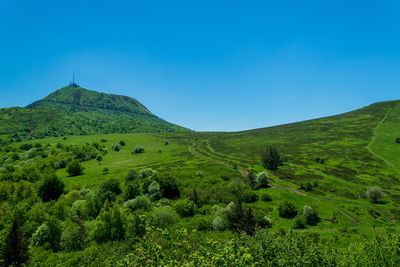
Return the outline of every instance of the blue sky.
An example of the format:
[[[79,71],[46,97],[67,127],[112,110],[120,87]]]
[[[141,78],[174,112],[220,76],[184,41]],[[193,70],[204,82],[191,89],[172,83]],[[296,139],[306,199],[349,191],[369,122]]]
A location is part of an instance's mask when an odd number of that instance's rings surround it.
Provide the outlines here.
[[[215,0],[187,1],[98,1],[56,1],[0,0],[0,107],[24,106],[69,83],[74,71],[80,85],[88,89],[131,96],[139,100],[155,114],[169,121],[200,131],[212,130],[233,131],[263,127],[341,113],[379,101],[400,99],[400,1],[328,1],[221,1]]]

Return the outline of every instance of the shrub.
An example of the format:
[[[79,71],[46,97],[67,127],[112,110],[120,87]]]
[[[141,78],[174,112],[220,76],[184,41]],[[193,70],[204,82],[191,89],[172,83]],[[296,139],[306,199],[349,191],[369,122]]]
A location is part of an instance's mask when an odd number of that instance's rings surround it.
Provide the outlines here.
[[[260,227],[267,228],[271,228],[272,226],[272,221],[270,217],[269,216],[265,216],[258,222],[260,226]]]
[[[258,195],[252,190],[248,190],[244,191],[243,197],[243,201],[247,203],[253,203],[257,201],[258,199]]]
[[[164,145],[169,145],[169,141],[166,141],[165,140]]]
[[[67,167],[68,163],[68,160],[64,158],[62,159],[61,159],[56,163],[56,167],[57,169],[61,169]]]
[[[160,184],[160,189],[163,197],[170,199],[175,199],[179,198],[180,194],[179,184],[175,178],[170,176],[165,176],[164,175],[156,177],[157,182]]]
[[[135,149],[134,153],[135,151],[135,155],[136,154],[144,153],[145,151],[143,147],[139,146],[138,145]]]
[[[45,202],[52,200],[57,200],[59,197],[63,192],[64,188],[64,184],[61,180],[57,178],[57,177],[54,173],[52,174],[47,174],[44,179],[44,180],[40,185],[38,189],[38,196]]]
[[[182,217],[190,217],[194,215],[196,211],[196,206],[193,201],[192,201],[188,199],[181,199],[177,201],[175,205],[175,211]]]
[[[305,205],[303,209],[303,215],[302,215],[306,224],[311,225],[315,225],[319,220],[319,218],[317,214],[311,206],[307,205]]]
[[[276,170],[280,166],[284,163],[283,162],[278,152],[274,147],[270,147],[263,153],[262,158],[262,166],[263,166],[267,169],[272,170]]]
[[[294,222],[293,227],[295,229],[304,229],[306,224],[306,223],[303,216],[297,216]]]
[[[213,230],[212,219],[210,216],[204,216],[197,214],[193,217],[193,219],[192,224],[194,229],[198,230],[199,231],[204,231]]]
[[[106,166],[105,166],[102,171],[104,173],[102,174],[107,174],[109,172],[109,168]]]
[[[300,184],[300,188],[306,191],[312,191],[314,186],[313,183],[312,183],[308,181],[307,182],[303,182]]]
[[[96,160],[99,162],[101,162],[103,158],[102,155],[98,154],[96,157]]]
[[[265,193],[264,192],[261,196],[261,200],[266,202],[271,201],[272,201],[272,200],[269,194]]]
[[[222,231],[226,230],[227,227],[222,217],[218,216],[216,217],[215,217],[212,223],[213,229],[217,231]]]
[[[400,143],[400,138],[396,138],[396,143]]]
[[[378,203],[385,195],[382,190],[378,187],[377,186],[373,186],[367,190],[367,197],[370,201],[374,203]]]
[[[118,179],[112,178],[105,181],[101,184],[99,189],[100,193],[104,193],[108,191],[113,193],[117,195],[118,195],[122,192],[120,186]]]
[[[267,174],[264,172],[262,172],[258,174],[256,178],[258,186],[264,188],[268,187],[269,182],[268,179]]]
[[[136,180],[135,181],[129,182],[125,188],[124,191],[124,200],[127,200],[132,199],[136,197],[141,194],[141,187],[140,183]]]
[[[67,171],[70,176],[78,176],[82,174],[84,169],[77,160],[71,160],[67,167]]]
[[[118,152],[119,150],[120,152],[121,146],[121,145],[117,143],[113,143],[112,148],[113,150]]]
[[[40,225],[32,236],[30,245],[33,247],[38,246],[42,246],[47,240],[49,234],[49,230],[48,226],[44,223],[41,225]]]
[[[104,143],[108,141],[105,139],[100,139],[100,142]]]
[[[121,140],[120,139],[119,143],[121,146],[125,146],[126,145],[125,141]]]
[[[148,192],[150,196],[150,199],[153,201],[160,199],[161,197],[160,185],[156,182],[158,181],[154,181],[149,185],[148,190]]]
[[[144,168],[146,169],[142,169],[139,171],[139,175],[142,179],[146,179],[145,178],[157,175],[157,171],[150,168]]]
[[[179,218],[178,214],[170,207],[168,206],[166,207],[155,208],[153,211],[153,215],[152,219],[154,224],[159,227],[164,228],[168,226],[177,222]]]
[[[140,175],[138,171],[134,169],[130,169],[125,177],[125,184],[127,184],[129,182],[133,181],[138,178],[139,178],[139,174]]]
[[[143,195],[141,196],[139,196],[134,199],[129,200],[124,203],[124,208],[127,208],[131,210],[131,211],[135,211],[140,209],[144,210],[148,210],[151,204],[150,200],[147,196]]]
[[[285,200],[279,204],[278,209],[280,217],[285,218],[291,218],[295,217],[298,213],[298,212],[295,206],[290,202],[286,200]]]

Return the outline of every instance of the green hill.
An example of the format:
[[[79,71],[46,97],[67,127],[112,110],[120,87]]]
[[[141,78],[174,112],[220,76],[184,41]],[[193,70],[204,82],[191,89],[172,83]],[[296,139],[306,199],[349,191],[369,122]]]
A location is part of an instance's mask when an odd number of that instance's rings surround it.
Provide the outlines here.
[[[184,132],[189,130],[183,127],[167,122],[153,114],[137,100],[126,96],[101,93],[85,89],[78,86],[67,86],[56,91],[44,98],[29,105],[24,108],[9,108],[0,110],[0,135],[4,135],[11,134],[20,139],[33,138],[42,138],[48,136],[73,135],[83,135],[103,133],[136,133],[141,132],[145,133],[154,132]]]

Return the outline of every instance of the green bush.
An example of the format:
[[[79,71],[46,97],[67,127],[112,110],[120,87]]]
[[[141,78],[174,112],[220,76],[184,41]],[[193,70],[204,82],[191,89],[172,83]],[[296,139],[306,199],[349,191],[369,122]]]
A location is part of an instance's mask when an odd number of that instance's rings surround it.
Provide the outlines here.
[[[162,228],[165,228],[170,225],[175,223],[179,220],[179,216],[171,207],[167,206],[165,207],[155,208],[154,207],[152,220],[155,225]]]
[[[315,225],[319,220],[319,218],[317,214],[311,206],[307,205],[305,205],[303,209],[303,214],[304,222],[309,225]]]
[[[280,217],[285,218],[291,218],[295,217],[298,213],[298,211],[296,207],[290,202],[286,200],[285,200],[279,204],[278,209]]]
[[[261,196],[261,200],[265,202],[272,201],[272,200],[269,194],[267,193],[263,193]]]
[[[374,203],[378,203],[385,195],[382,190],[378,187],[377,186],[373,186],[367,190],[367,197],[370,201]]]
[[[304,229],[306,224],[305,220],[303,216],[297,216],[293,224],[293,228],[296,229]]]
[[[118,143],[113,143],[112,148],[113,150],[118,152],[119,150],[120,152],[121,147],[122,146]]]
[[[135,211],[140,209],[143,210],[148,210],[151,204],[150,200],[147,196],[143,195],[141,196],[139,196],[134,199],[129,200],[124,203],[124,208],[127,208],[131,210],[131,211]]]
[[[218,216],[216,217],[215,217],[212,223],[213,229],[217,231],[222,231],[226,230],[227,226],[225,222],[222,217]]]
[[[283,165],[283,162],[278,152],[275,147],[270,147],[263,153],[262,158],[262,166],[263,166],[267,169],[271,170],[275,170],[278,169],[279,166]]]
[[[196,206],[193,201],[192,201],[188,199],[179,199],[175,204],[175,211],[182,217],[189,217],[193,216],[196,212]]]
[[[67,167],[67,171],[70,176],[78,176],[82,174],[84,169],[77,160],[73,160],[71,161],[70,161]]]
[[[57,177],[54,173],[50,174],[46,174],[46,175],[43,181],[40,185],[38,189],[38,196],[45,202],[47,202],[51,200],[57,200],[63,192],[65,186],[63,182],[59,179]]]
[[[268,178],[266,172],[261,172],[257,175],[256,179],[258,187],[265,188],[269,186],[269,184]]]
[[[137,154],[144,153],[145,151],[143,147],[139,146],[138,145],[135,149],[134,153]]]

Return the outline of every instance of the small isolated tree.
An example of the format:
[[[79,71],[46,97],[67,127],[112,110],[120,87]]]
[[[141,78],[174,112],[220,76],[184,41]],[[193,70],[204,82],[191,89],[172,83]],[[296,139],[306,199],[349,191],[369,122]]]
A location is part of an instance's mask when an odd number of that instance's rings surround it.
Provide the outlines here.
[[[306,224],[311,225],[315,225],[319,220],[319,218],[317,214],[311,206],[307,205],[305,205],[303,209],[303,213],[302,215]]]
[[[101,162],[103,158],[102,155],[98,154],[96,157],[96,160],[99,162]]]
[[[373,186],[367,190],[367,197],[370,201],[374,203],[378,203],[385,195],[382,190],[378,187],[377,186]]]
[[[0,249],[0,265],[9,266],[20,266],[28,261],[29,257],[28,250],[28,244],[26,240],[23,236],[22,233],[17,216],[15,216],[10,227],[7,232],[3,240],[3,245]]]
[[[396,143],[400,143],[400,138],[396,138]]]
[[[139,146],[138,145],[135,149],[134,153],[135,151],[135,155],[136,154],[144,153],[145,151],[143,147]]]
[[[120,140],[119,144],[122,146],[125,146],[126,145],[125,141],[121,140]]]
[[[118,143],[113,143],[112,148],[113,150],[118,152],[119,150],[120,152],[121,147],[122,146]]]
[[[84,169],[77,160],[73,160],[68,164],[67,169],[67,171],[70,176],[78,176],[82,174]]]
[[[49,174],[46,174],[46,175],[43,181],[40,185],[38,189],[38,194],[41,199],[45,202],[52,200],[57,200],[63,192],[65,184],[53,173]]]
[[[296,216],[298,212],[298,211],[294,205],[290,202],[286,200],[285,200],[279,204],[278,209],[280,217],[285,218],[292,218]]]
[[[258,186],[262,188],[264,188],[268,187],[269,182],[268,179],[266,172],[262,172],[258,174],[256,179],[257,181]]]
[[[270,147],[263,153],[262,158],[262,166],[270,170],[276,170],[280,166],[284,163],[283,162],[278,152],[275,147]]]

